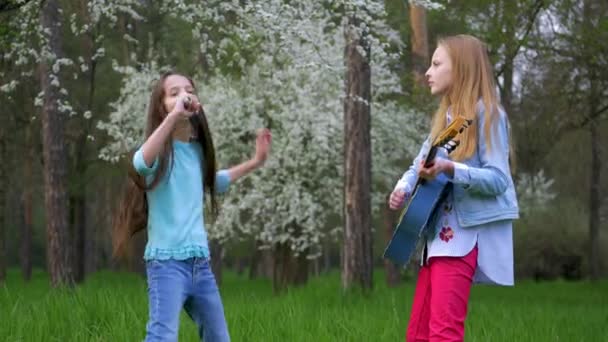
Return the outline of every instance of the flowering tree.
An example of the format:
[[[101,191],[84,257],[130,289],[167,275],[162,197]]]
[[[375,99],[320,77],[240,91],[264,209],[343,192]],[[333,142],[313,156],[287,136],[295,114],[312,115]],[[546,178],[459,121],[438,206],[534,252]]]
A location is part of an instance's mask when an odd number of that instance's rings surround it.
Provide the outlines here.
[[[221,166],[226,166],[251,156],[253,133],[256,128],[267,126],[272,129],[274,141],[272,155],[266,165],[225,196],[220,217],[209,229],[209,237],[223,242],[236,238],[254,238],[265,248],[282,249],[293,257],[306,260],[319,257],[321,240],[335,237],[341,228],[329,219],[341,213],[343,177],[343,79],[345,72],[343,56],[344,39],[341,7],[310,1],[291,3],[275,0],[241,6],[223,4],[213,18],[206,15],[205,20],[219,20],[230,13],[238,23],[222,33],[220,42],[206,43],[202,48],[207,51],[214,46],[213,53],[207,56],[212,65],[232,65],[239,73],[227,73],[218,66],[206,75],[194,75],[200,82],[199,91],[213,132]],[[391,99],[401,95],[398,76],[389,69],[398,56],[401,45],[396,34],[384,24],[382,3],[369,1],[365,31],[370,30],[372,77],[372,134],[374,191],[372,196],[375,209],[384,199],[381,190],[392,185],[400,172],[393,167],[394,162],[416,149],[422,135],[418,128],[424,124],[425,116],[405,111]],[[100,153],[104,159],[113,160],[142,140],[143,114],[151,75],[157,75],[160,68],[152,62],[138,69],[118,68],[126,75],[121,97],[111,105],[114,111],[109,120],[99,125],[115,139]],[[179,9],[192,15],[191,20],[196,21],[197,7]]]

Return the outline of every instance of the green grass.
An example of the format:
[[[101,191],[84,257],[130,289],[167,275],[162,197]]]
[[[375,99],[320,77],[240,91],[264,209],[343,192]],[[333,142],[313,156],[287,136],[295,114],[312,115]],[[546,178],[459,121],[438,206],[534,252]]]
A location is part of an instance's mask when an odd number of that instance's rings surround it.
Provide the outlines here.
[[[293,289],[280,296],[273,296],[269,280],[251,280],[227,272],[221,289],[232,341],[403,341],[413,293],[413,284],[407,283],[395,289],[386,288],[381,274],[377,272],[374,292],[366,296],[355,291],[345,294],[341,293],[339,274],[335,273],[311,280],[306,287]],[[90,276],[85,283],[72,291],[49,290],[47,275],[36,271],[31,282],[25,284],[17,271],[10,271],[6,286],[0,286],[0,341],[140,341],[144,339],[147,316],[146,282],[138,275],[101,272]],[[545,283],[521,282],[513,288],[501,287],[477,286],[473,288],[466,329],[466,341],[608,341],[608,282],[594,283],[549,282]],[[181,314],[180,341],[197,341],[196,328],[186,315]]]

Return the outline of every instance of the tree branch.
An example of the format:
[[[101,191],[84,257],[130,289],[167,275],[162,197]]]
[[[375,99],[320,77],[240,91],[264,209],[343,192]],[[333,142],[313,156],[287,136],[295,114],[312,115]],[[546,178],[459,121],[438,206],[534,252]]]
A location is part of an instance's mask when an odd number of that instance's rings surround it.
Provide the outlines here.
[[[571,130],[579,129],[584,127],[591,122],[599,118],[604,112],[608,111],[608,104],[589,115],[584,117],[583,120],[576,122],[571,122],[560,127],[555,134],[555,138],[558,138],[565,133]]]
[[[544,0],[537,0],[534,4],[532,8],[533,12],[530,16],[526,27],[523,36],[517,42],[515,49],[513,49],[511,54],[505,53],[505,60],[512,60],[516,57],[524,42],[532,30],[537,17],[540,11],[544,6]],[[501,67],[496,74],[496,79],[504,73],[507,63],[505,62]]]

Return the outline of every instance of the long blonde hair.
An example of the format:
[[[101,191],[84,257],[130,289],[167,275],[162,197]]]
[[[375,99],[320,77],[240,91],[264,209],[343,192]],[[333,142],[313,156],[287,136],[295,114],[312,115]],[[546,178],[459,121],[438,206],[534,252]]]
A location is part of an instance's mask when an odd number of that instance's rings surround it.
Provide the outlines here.
[[[461,161],[470,158],[476,152],[478,132],[477,117],[477,103],[481,99],[485,108],[485,123],[484,127],[487,147],[490,150],[490,129],[493,125],[498,115],[498,104],[492,66],[490,62],[485,44],[475,37],[468,35],[457,35],[439,39],[437,45],[445,48],[452,62],[452,83],[447,92],[443,95],[438,109],[435,113],[431,125],[431,137],[435,139],[446,126],[446,113],[449,108],[452,116],[460,116],[474,120],[473,125],[463,131],[460,140],[460,147],[450,155],[453,160]]]

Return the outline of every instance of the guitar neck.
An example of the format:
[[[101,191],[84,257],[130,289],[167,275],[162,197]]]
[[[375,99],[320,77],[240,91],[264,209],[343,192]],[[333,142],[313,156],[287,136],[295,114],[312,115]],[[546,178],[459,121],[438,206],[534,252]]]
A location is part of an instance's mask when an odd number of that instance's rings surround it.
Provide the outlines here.
[[[437,154],[438,148],[435,146],[433,146],[429,151],[429,152],[426,157],[424,163],[425,167],[429,167],[432,166],[434,160]]]
[[[427,155],[424,161],[424,163],[425,167],[429,167],[432,166],[435,157],[437,153],[438,149],[436,146],[432,146]],[[423,179],[419,177],[418,178],[414,187],[414,191],[415,190],[423,183],[424,183],[424,179]]]

